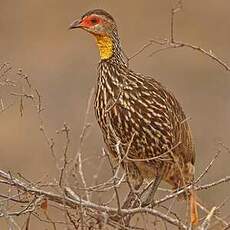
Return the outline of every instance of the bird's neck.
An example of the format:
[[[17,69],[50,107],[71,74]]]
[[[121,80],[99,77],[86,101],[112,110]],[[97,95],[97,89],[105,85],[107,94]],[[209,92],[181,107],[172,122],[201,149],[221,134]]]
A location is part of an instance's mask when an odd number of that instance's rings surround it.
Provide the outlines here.
[[[102,60],[109,59],[113,54],[113,43],[112,38],[111,38],[108,36],[100,35],[96,35],[96,39],[98,47],[100,53],[100,57]]]
[[[96,40],[98,47],[100,55],[101,60],[113,60],[114,58],[114,61],[124,64],[126,64],[127,61],[124,53],[122,50],[120,42],[117,33],[116,36],[98,35],[96,35]]]

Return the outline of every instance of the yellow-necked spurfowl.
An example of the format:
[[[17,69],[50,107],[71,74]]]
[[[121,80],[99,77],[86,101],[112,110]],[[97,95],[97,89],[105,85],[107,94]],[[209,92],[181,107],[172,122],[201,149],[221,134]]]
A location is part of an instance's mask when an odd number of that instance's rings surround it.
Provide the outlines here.
[[[84,14],[80,20],[76,20],[70,25],[70,29],[80,28],[92,34],[96,39],[101,59],[98,66],[98,70],[97,87],[94,106],[96,117],[103,134],[104,141],[110,153],[117,159],[123,159],[122,164],[127,169],[128,175],[135,189],[138,189],[142,184],[144,179],[150,181],[154,179],[149,195],[142,205],[144,206],[153,202],[153,196],[159,184],[162,179],[172,185],[174,189],[182,187],[191,183],[194,178],[194,171],[195,153],[189,126],[181,106],[172,93],[170,92],[160,83],[154,79],[134,72],[128,67],[127,60],[122,49],[115,21],[111,15],[105,11],[100,9],[95,9]]]

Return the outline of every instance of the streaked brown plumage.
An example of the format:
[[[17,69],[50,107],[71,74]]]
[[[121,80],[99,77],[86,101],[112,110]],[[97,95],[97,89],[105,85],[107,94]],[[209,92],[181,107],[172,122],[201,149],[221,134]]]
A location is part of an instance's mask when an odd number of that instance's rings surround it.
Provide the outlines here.
[[[97,119],[103,134],[104,140],[111,154],[117,159],[124,158],[123,163],[124,167],[127,167],[131,181],[136,189],[140,187],[144,179],[152,181],[154,177],[158,178],[156,188],[162,178],[175,188],[179,188],[192,182],[194,175],[195,152],[193,146],[190,130],[184,113],[180,105],[172,93],[170,92],[157,81],[151,78],[136,73],[129,69],[126,59],[121,47],[116,25],[112,16],[103,10],[96,9],[88,12],[78,21],[72,23],[70,28],[82,28],[93,34],[96,38],[100,52],[101,60],[98,67],[97,89],[94,106]]]

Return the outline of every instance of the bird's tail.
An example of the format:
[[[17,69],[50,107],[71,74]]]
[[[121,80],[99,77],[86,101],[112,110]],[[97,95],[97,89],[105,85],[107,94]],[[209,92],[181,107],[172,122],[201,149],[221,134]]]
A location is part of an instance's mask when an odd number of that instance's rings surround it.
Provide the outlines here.
[[[192,225],[197,225],[199,220],[198,212],[197,203],[197,199],[196,192],[192,189],[190,192],[190,217]]]

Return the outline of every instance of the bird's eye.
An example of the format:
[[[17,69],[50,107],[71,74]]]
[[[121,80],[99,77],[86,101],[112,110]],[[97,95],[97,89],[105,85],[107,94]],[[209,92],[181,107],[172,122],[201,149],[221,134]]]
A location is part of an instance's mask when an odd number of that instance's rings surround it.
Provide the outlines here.
[[[99,21],[95,18],[93,18],[90,20],[93,25],[97,24],[98,22]]]

